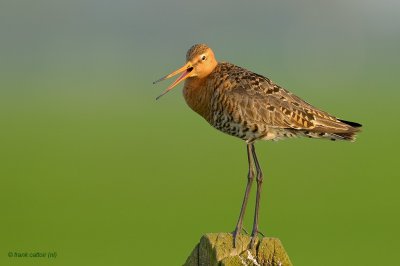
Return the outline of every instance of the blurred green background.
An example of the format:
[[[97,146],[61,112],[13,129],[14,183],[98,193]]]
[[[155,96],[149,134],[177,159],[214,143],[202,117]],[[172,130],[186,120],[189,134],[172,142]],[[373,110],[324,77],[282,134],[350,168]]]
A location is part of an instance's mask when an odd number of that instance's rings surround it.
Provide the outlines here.
[[[341,118],[362,123],[365,127],[355,143],[324,141],[305,139],[257,143],[257,148],[265,175],[260,215],[262,233],[280,238],[295,265],[394,265],[398,260],[400,230],[398,154],[400,125],[397,121],[399,93],[400,1],[380,1],[349,0],[331,1],[175,1],[93,1],[17,1],[5,0],[0,5],[0,238],[0,265],[181,265],[204,232],[232,232],[238,216],[246,182],[247,167],[245,143],[216,131],[187,107],[181,95],[181,86],[156,103],[155,99],[171,82],[152,85],[153,81],[182,65],[188,48],[195,43],[204,42],[211,46],[219,59],[229,61],[264,75],[315,105]],[[57,251],[57,259],[9,258],[7,252],[46,252]],[[244,226],[251,231],[254,202],[253,193]]]

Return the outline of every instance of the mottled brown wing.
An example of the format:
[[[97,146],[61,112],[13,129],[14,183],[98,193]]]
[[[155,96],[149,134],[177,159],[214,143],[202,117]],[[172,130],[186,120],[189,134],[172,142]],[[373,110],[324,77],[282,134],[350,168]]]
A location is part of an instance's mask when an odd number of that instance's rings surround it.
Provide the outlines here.
[[[229,85],[224,91],[225,96],[229,107],[235,110],[236,114],[250,124],[254,123],[267,125],[268,127],[285,128],[331,133],[344,132],[348,131],[350,127],[329,114],[314,107],[288,91],[275,84],[265,77],[236,66],[230,64],[229,77],[225,80]]]

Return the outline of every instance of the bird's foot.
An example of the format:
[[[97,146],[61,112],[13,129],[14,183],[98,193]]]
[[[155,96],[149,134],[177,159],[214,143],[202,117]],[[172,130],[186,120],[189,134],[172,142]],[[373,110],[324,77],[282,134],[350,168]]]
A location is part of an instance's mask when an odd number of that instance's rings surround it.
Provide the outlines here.
[[[242,231],[247,235],[249,235],[248,231],[244,228],[238,229],[240,228],[234,228],[236,229],[232,232],[233,240],[233,248],[236,248],[237,238],[239,234],[241,234],[240,230],[241,231]],[[252,232],[251,237],[250,248],[252,248],[253,247],[258,234],[262,235],[264,238],[265,236],[262,232],[258,231],[255,232]]]
[[[256,239],[258,239],[258,236],[256,235],[252,235],[251,238],[250,245],[250,249],[253,249]]]
[[[240,233],[238,228],[234,228],[236,229],[232,232],[233,242],[233,248],[236,248],[236,245],[237,235]]]
[[[253,230],[252,235],[251,233],[250,249],[252,249],[253,248],[256,241],[257,238],[258,240],[258,234],[259,234],[263,237],[265,237],[265,235],[261,232],[257,230]]]
[[[232,233],[233,239],[233,247],[236,248],[236,244],[238,235],[241,233],[242,230],[245,234],[249,235],[248,234],[248,233],[245,228],[240,228],[242,229],[236,228],[235,229]]]

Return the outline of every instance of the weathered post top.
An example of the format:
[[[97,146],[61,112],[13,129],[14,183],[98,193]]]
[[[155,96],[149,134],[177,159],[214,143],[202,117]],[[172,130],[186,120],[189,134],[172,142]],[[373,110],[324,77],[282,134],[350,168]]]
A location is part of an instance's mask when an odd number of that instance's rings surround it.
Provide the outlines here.
[[[249,249],[251,237],[244,235],[239,235],[236,244],[236,248],[233,248],[233,239],[231,233],[210,233],[202,236],[199,242],[185,262],[184,266],[196,266],[200,265],[209,266],[219,265],[224,266],[237,266],[242,265],[253,266],[262,266],[266,265],[271,266],[293,266],[286,252],[279,239],[275,238],[265,237],[257,240],[253,248]]]

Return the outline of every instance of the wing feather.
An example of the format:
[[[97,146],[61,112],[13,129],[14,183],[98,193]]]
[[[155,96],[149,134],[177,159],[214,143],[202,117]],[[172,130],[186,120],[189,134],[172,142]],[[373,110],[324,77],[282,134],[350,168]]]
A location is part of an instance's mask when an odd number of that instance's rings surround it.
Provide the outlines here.
[[[272,81],[265,77],[234,65],[229,65],[229,75],[225,77],[223,95],[226,102],[229,102],[230,109],[234,109],[236,114],[241,117],[249,124],[258,124],[262,123],[269,127],[280,129],[286,129],[305,130],[313,132],[322,132],[333,133],[348,132],[352,127],[342,122],[335,117],[311,105],[285,89],[273,83]]]

